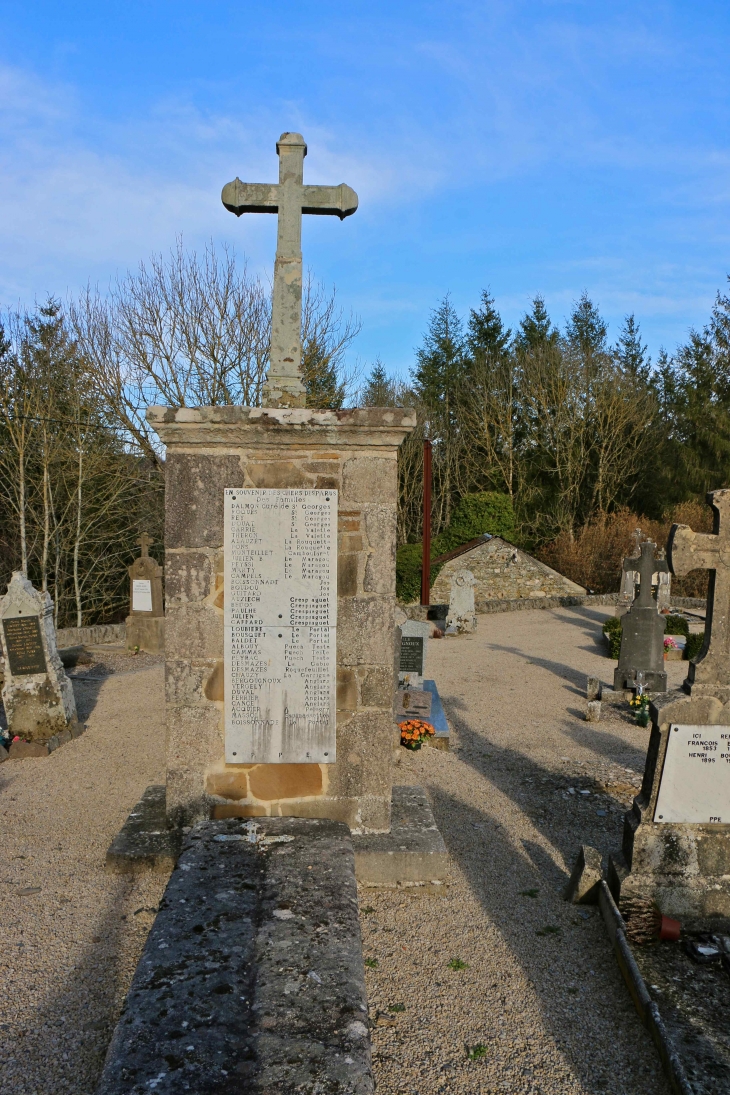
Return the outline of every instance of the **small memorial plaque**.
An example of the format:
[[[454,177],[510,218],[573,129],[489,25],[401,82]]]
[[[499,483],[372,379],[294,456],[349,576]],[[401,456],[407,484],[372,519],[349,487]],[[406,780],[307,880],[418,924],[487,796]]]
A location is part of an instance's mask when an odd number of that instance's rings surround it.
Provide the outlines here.
[[[396,694],[395,714],[397,718],[418,718],[428,721],[431,713],[432,694],[428,691],[416,689],[401,689]]]
[[[132,612],[152,612],[153,608],[152,599],[152,585],[151,580],[143,579],[133,579],[132,584]]]
[[[705,726],[671,724],[654,818],[654,822],[730,823],[730,726]]]
[[[3,619],[5,646],[11,675],[43,674],[48,671],[41,637],[39,616],[34,615]]]
[[[227,489],[224,493],[224,553],[225,583],[224,622],[226,761],[230,763],[335,763],[336,751],[337,490]]]
[[[401,640],[399,670],[401,674],[409,673],[423,675],[424,653],[424,638],[415,636],[403,635]]]

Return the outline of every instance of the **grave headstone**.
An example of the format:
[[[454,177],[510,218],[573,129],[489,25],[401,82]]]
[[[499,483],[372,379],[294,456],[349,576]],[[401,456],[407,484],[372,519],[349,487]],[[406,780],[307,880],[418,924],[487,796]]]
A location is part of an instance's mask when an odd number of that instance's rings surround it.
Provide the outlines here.
[[[155,542],[144,532],[138,541],[142,554],[129,566],[130,586],[130,614],[126,620],[126,640],[128,648],[142,650],[152,653],[164,652],[164,606],[163,601],[162,568],[149,554],[148,548]]]
[[[53,603],[48,592],[39,592],[21,572],[14,572],[7,592],[0,602],[0,614],[2,646],[5,665],[2,695],[11,738],[16,735],[23,740],[44,745],[50,742],[58,745],[58,737],[67,734],[69,738],[79,731],[73,688],[65,672],[58,653],[53,618]]]
[[[398,680],[399,686],[412,689],[422,689],[425,671],[428,641],[431,633],[431,625],[427,622],[407,620],[401,626],[401,635]]]
[[[477,624],[474,589],[476,583],[474,574],[466,569],[460,569],[453,575],[451,580],[449,610],[446,621],[446,634],[472,633],[476,630]]]
[[[707,495],[714,512],[714,533],[700,534],[678,524],[671,529],[667,553],[672,574],[680,576],[700,567],[710,570],[705,644],[698,658],[690,662],[688,675],[681,690],[655,698],[650,707],[652,729],[641,791],[625,821],[623,860],[613,864],[613,877],[622,897],[651,896],[665,915],[699,917],[730,916],[730,490],[720,490]]]
[[[628,612],[622,618],[622,634],[618,665],[614,673],[614,689],[637,689],[639,672],[644,675],[640,679],[648,692],[666,692],[667,679],[664,663],[663,637],[666,624],[664,618],[659,614],[656,600],[652,591],[652,576],[668,564],[663,561],[657,561],[654,556],[655,544],[646,540],[642,545],[639,560],[630,557],[624,560],[624,569],[632,571],[636,569],[639,575],[639,593]]]
[[[421,689],[399,689],[396,694],[395,711],[396,717],[399,721],[410,718],[428,721],[430,717],[433,697],[431,692]]]

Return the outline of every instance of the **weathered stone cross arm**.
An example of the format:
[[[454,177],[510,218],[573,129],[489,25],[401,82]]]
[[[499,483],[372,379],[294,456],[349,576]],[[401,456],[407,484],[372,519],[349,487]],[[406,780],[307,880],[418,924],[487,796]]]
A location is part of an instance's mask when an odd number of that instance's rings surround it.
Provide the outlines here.
[[[245,213],[278,213],[280,200],[279,193],[279,184],[267,184],[245,183],[238,178],[224,186],[221,195],[223,206],[238,217]],[[315,185],[300,185],[300,205],[302,213],[318,215],[337,215],[341,220],[354,213],[358,207],[358,196],[352,188],[343,183],[335,186]]]
[[[714,533],[695,533],[689,526],[677,524],[673,525],[670,532],[667,550],[667,555],[672,573],[677,576],[682,576],[694,569],[707,569],[716,570],[720,567],[730,566],[730,489],[713,491],[708,496],[708,502],[714,510]]]

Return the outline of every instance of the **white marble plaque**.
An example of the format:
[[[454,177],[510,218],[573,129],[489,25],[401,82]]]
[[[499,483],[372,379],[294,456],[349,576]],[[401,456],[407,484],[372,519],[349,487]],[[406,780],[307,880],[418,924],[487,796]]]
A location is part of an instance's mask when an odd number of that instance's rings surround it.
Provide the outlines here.
[[[704,726],[671,724],[654,819],[655,822],[730,823],[730,726]]]
[[[337,490],[227,489],[224,493],[224,564],[225,750],[227,763],[334,763],[336,753]]]
[[[153,608],[152,603],[152,598],[151,581],[144,579],[133,579],[132,584],[132,611],[145,611],[152,612]]]

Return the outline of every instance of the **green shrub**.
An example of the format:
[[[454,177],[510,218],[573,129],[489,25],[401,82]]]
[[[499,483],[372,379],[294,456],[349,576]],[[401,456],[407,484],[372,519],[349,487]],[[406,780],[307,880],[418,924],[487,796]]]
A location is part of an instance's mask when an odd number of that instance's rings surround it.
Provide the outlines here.
[[[511,499],[508,495],[496,492],[482,492],[464,496],[455,508],[448,526],[432,541],[432,556],[444,554],[485,533],[502,537],[513,543],[516,536],[515,517]]]
[[[666,617],[666,622],[665,635],[680,635],[689,636],[689,626],[687,621],[683,616],[671,614]]]
[[[510,496],[494,492],[483,492],[464,496],[455,509],[449,526],[432,540],[432,558],[455,549],[485,533],[500,536],[511,541],[515,540],[515,519]],[[398,549],[396,559],[396,597],[403,603],[412,603],[420,599],[422,560],[422,544],[405,544]],[[430,580],[432,586],[444,564],[431,565]]]
[[[614,659],[618,659],[620,652],[622,629],[621,617],[609,617],[604,623],[602,629],[604,633],[608,637],[610,657]]]
[[[420,600],[422,560],[422,544],[407,544],[398,548],[396,558],[396,597],[402,603],[409,604]],[[431,565],[430,578],[432,586],[441,569],[444,564]]]
[[[705,632],[688,634],[684,652],[684,656],[685,660],[690,660],[696,658],[699,654],[702,648],[704,642]]]

